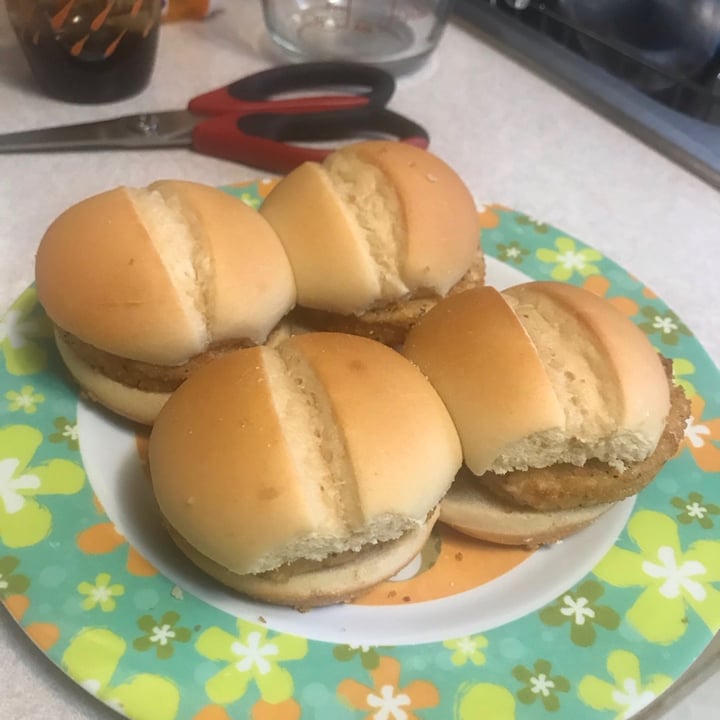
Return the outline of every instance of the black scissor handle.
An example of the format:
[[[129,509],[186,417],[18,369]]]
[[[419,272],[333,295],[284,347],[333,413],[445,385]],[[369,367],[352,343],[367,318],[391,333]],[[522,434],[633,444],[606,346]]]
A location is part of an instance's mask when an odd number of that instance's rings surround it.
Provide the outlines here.
[[[395,90],[395,81],[393,76],[380,68],[360,63],[329,61],[319,61],[297,64],[286,65],[262,71],[239,80],[228,86],[228,93],[238,99],[252,101],[268,100],[273,96],[281,93],[315,89],[335,88],[352,89],[352,94],[367,99],[367,104],[374,106],[385,106]],[[358,92],[357,88],[368,88],[362,92]]]
[[[210,119],[196,126],[193,136],[193,147],[203,153],[232,160],[280,174],[287,173],[305,161],[322,161],[334,148],[309,147],[294,143],[321,141],[331,142],[338,140],[389,137],[424,148],[428,146],[429,136],[423,127],[403,116],[383,108],[366,108],[299,114],[256,113],[242,117],[223,116]]]
[[[401,140],[416,139],[419,145],[423,140],[426,147],[430,139],[424,128],[408,118],[384,108],[368,107],[364,108],[312,113],[286,115],[271,113],[258,113],[238,118],[236,125],[241,132],[252,137],[272,140],[282,143],[310,141],[327,141],[352,138],[359,139],[372,135],[390,136],[395,139]]]
[[[392,75],[377,67],[352,62],[312,62],[292,65],[286,65],[259,72],[193,98],[188,107],[193,112],[206,115],[243,114],[258,112],[307,112],[371,106],[378,107],[386,105],[395,90],[395,81]],[[307,94],[315,90],[327,91],[327,95]],[[294,97],[275,97],[284,93],[295,93]]]

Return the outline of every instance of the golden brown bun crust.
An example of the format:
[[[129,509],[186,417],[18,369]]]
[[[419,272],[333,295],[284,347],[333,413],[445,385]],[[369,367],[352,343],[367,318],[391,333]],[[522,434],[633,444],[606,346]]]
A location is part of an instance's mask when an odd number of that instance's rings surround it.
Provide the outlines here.
[[[266,348],[256,347],[229,354],[200,369],[173,394],[154,424],[149,443],[149,459],[155,495],[162,513],[179,534],[191,545],[223,566],[244,573],[267,549],[284,545],[285,537],[310,532],[315,526],[315,503],[304,496],[296,468],[273,401],[264,362]],[[267,517],[277,518],[275,522],[268,522]]]
[[[163,180],[141,189],[121,187],[90,197],[65,210],[50,226],[41,241],[36,258],[36,280],[39,298],[51,320],[59,327],[92,346],[109,354],[155,365],[179,365],[206,351],[212,343],[247,338],[259,344],[295,302],[295,286],[289,262],[272,228],[256,211],[219,189],[197,183]]]
[[[505,294],[521,299],[525,296],[532,303],[547,298],[572,315],[591,332],[608,368],[622,404],[618,425],[640,435],[658,440],[663,431],[670,404],[665,379],[665,371],[653,346],[640,328],[604,299],[582,288],[560,282],[534,281],[509,288]]]
[[[352,219],[343,204],[338,201],[328,177],[319,164],[307,162],[301,165],[286,176],[274,187],[260,208],[260,213],[272,226],[282,242],[294,272],[298,304],[313,307],[328,308],[329,297],[348,308],[365,307],[371,303],[380,291],[374,266],[367,250],[358,244],[352,229]]]
[[[392,347],[402,346],[411,327],[439,301],[438,297],[427,298],[414,298],[392,303],[378,309],[372,309],[358,315],[346,315],[298,306],[291,314],[300,325],[319,331],[347,333],[367,337]],[[483,252],[479,250],[473,265],[458,283],[451,289],[449,295],[475,287],[484,285],[485,265]]]
[[[232,572],[200,553],[186,542],[172,527],[168,527],[171,537],[186,556],[203,571],[223,584],[254,599],[304,610],[325,605],[348,602],[355,599],[401,570],[421,551],[431,533],[439,514],[437,509],[423,526],[406,533],[398,539],[375,545],[369,545],[356,553],[345,553],[351,556],[345,562],[334,564],[308,563],[309,567],[294,571],[292,565],[264,573],[243,575]]]
[[[66,210],[50,225],[41,242],[36,257],[35,274],[39,300],[54,323],[65,330],[108,352],[151,362],[177,362],[200,352],[200,339],[184,312],[170,277],[149,240],[147,232],[124,188],[117,188],[84,200]]]
[[[475,476],[464,466],[441,505],[440,521],[469,536],[492,543],[522,546],[532,548],[556,542],[586,527],[612,507],[612,503],[597,504],[590,507],[542,512],[511,503],[488,491],[482,479]]]
[[[325,333],[295,335],[276,349],[259,347],[233,352],[199,369],[172,396],[155,422],[148,447],[154,492],[166,521],[196,550],[236,574],[259,573],[290,560],[281,558],[292,548],[327,538],[354,545],[356,539],[391,524],[389,540],[411,526],[421,525],[446,492],[460,463],[460,446],[452,423],[436,393],[415,367],[389,348],[363,338]],[[325,472],[337,467],[339,462],[343,476]],[[296,356],[303,362],[290,368]],[[403,519],[395,533],[395,519]]]
[[[606,301],[581,288],[550,282],[531,282],[506,289],[502,294],[491,288],[478,288],[444,298],[415,324],[408,334],[403,352],[425,373],[448,407],[461,437],[465,462],[476,475],[556,465],[559,461],[582,465],[592,457],[622,469],[624,464],[645,459],[653,452],[664,429],[670,405],[670,394],[662,363],[647,337],[627,318]]]
[[[564,415],[539,357],[524,328],[513,311],[497,290],[488,286],[448,296],[431,309],[409,332],[403,351],[425,374],[448,407],[462,442],[464,459],[472,471],[479,475],[486,471],[504,447],[534,432],[563,425]]]
[[[480,230],[478,217],[473,197],[457,173],[436,155],[406,143],[389,141],[370,141],[348,146],[341,151],[355,154],[363,160],[376,166],[388,177],[396,188],[402,209],[407,236],[406,254],[401,263],[401,275],[411,290],[425,288],[436,284],[427,280],[441,268],[447,268],[448,274],[457,272],[456,268],[468,268],[474,260]],[[446,287],[454,285],[457,279],[446,282]]]
[[[672,404],[666,427],[655,450],[646,460],[628,465],[624,471],[619,471],[594,459],[589,460],[584,466],[580,467],[567,463],[561,463],[545,468],[536,468],[499,475],[489,472],[481,476],[484,487],[498,497],[520,506],[542,511],[549,511],[603,503],[613,503],[637,493],[650,483],[669,459],[674,456],[684,435],[684,429],[690,410],[690,405],[682,390],[669,379]]]
[[[265,200],[259,212],[270,222],[284,245],[295,274],[298,305],[341,315],[356,314],[393,305],[394,301],[444,295],[461,279],[475,259],[480,229],[475,202],[461,179],[444,161],[426,150],[400,142],[370,141],[347,145],[331,154],[323,164],[304,163],[281,180]]]
[[[256,211],[237,198],[212,186],[187,181],[163,180],[148,186],[152,189],[158,189],[169,199],[177,198],[201,248],[201,253],[208,258],[210,276],[207,280],[207,319],[209,333],[212,343],[249,338],[255,344],[262,343],[271,329],[295,302],[295,283],[287,256],[276,234],[266,220]]]

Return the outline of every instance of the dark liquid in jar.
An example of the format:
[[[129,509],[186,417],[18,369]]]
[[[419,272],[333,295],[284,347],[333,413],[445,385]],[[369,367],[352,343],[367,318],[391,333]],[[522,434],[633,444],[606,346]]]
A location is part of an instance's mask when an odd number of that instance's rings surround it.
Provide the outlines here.
[[[155,27],[146,38],[138,33],[127,33],[122,39],[114,53],[109,58],[92,60],[74,56],[51,36],[39,37],[36,44],[23,39],[22,46],[29,64],[37,80],[48,94],[70,102],[85,103],[98,103],[111,101],[137,94],[148,84],[154,64],[158,33]]]
[[[158,39],[159,18],[148,12],[116,15],[102,11],[103,7],[118,8],[116,4],[77,1],[68,3],[69,13],[53,27],[51,16],[38,6],[15,25],[19,41],[35,78],[47,94],[66,101],[81,103],[98,103],[114,101],[137,94],[146,87],[152,74]]]

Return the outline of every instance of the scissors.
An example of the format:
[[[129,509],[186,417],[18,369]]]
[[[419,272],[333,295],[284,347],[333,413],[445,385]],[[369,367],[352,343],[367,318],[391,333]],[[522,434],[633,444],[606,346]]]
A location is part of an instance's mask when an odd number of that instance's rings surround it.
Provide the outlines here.
[[[302,146],[294,142],[334,141],[372,136],[388,136],[424,148],[428,146],[429,136],[422,126],[385,108],[395,89],[394,77],[378,67],[350,62],[311,62],[277,67],[257,73],[193,98],[185,110],[136,114],[95,122],[54,127],[0,135],[0,153],[18,152],[189,147],[198,152],[269,171],[284,174],[306,160],[320,161],[335,148]],[[281,94],[299,93],[291,97],[274,97]],[[301,94],[327,91],[333,94]]]

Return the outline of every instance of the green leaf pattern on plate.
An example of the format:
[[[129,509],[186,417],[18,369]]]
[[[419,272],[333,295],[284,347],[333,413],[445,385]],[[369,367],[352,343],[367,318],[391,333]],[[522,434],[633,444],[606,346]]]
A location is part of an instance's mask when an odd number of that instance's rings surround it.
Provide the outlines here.
[[[662,644],[674,642],[684,634],[688,624],[687,611],[692,608],[713,633],[720,628],[720,591],[712,585],[720,581],[720,541],[696,541],[686,551],[681,548],[677,523],[668,516],[654,511],[640,510],[628,522],[628,532],[638,547],[639,553],[614,546],[594,569],[595,574],[609,584],[624,587],[640,587],[644,588],[626,615],[628,622],[651,642]]]
[[[536,252],[537,258],[542,262],[553,266],[550,272],[550,278],[559,281],[569,281],[576,272],[582,277],[599,274],[600,270],[595,263],[603,258],[602,254],[592,248],[579,248],[575,240],[565,236],[557,237],[554,243],[555,249],[541,247]]]
[[[39,372],[46,368],[48,355],[46,347],[39,341],[48,338],[52,335],[51,325],[38,303],[35,290],[31,286],[10,307],[8,311],[0,318],[0,350],[4,358],[7,372],[13,375],[27,375]]]
[[[444,641],[443,646],[454,651],[450,659],[453,665],[460,666],[470,662],[475,665],[483,665],[486,661],[486,655],[481,651],[488,647],[488,641],[486,637],[482,635],[473,635]]]
[[[581,681],[579,687],[579,695],[583,702],[593,709],[614,711],[616,720],[625,720],[645,707],[673,682],[670,677],[660,674],[654,674],[647,678],[643,678],[638,657],[633,653],[623,650],[617,650],[610,653],[607,659],[607,671],[613,682],[590,675],[585,676]]]
[[[108,705],[132,720],[172,720],[176,717],[179,703],[179,692],[175,684],[168,679],[154,674],[139,674],[122,683],[114,685],[112,681],[121,660],[126,653],[127,645],[124,639],[109,630],[101,628],[88,628],[79,633],[70,643],[63,655],[61,663],[66,672],[84,688]]]
[[[542,704],[545,710],[549,712],[556,712],[560,707],[560,698],[557,693],[567,693],[571,686],[567,678],[561,675],[552,675],[552,664],[547,659],[541,659],[535,662],[532,669],[522,666],[516,666],[511,673],[520,682],[524,684],[523,688],[516,693],[518,698],[524,705],[530,705],[538,701]]]
[[[597,634],[595,626],[597,625],[608,630],[614,630],[620,625],[620,617],[612,608],[597,602],[604,592],[602,585],[594,580],[586,580],[575,591],[569,590],[556,600],[553,605],[549,605],[542,609],[539,614],[541,621],[546,624],[556,626],[570,624],[570,637],[573,643],[581,647],[589,647],[595,642]]]
[[[6,546],[17,548],[39,543],[49,532],[52,520],[51,512],[37,501],[35,497],[52,494],[73,494],[78,492],[84,483],[85,473],[76,463],[62,459],[55,459],[41,465],[28,467],[42,440],[42,434],[32,426],[16,425],[0,429],[0,539]]]
[[[27,576],[15,572],[21,562],[15,556],[4,556],[0,558],[0,601],[11,595],[25,593],[30,585],[30,580]]]
[[[268,629],[237,619],[237,635],[230,634],[218,627],[211,627],[201,634],[196,643],[197,652],[209,659],[226,663],[224,668],[208,680],[205,686],[209,698],[214,702],[222,705],[235,702],[245,694],[251,681],[256,684],[262,698],[271,703],[277,703],[292,697],[294,685],[291,673],[280,663],[302,659],[307,654],[308,644],[305,638],[284,634],[268,635]]]

